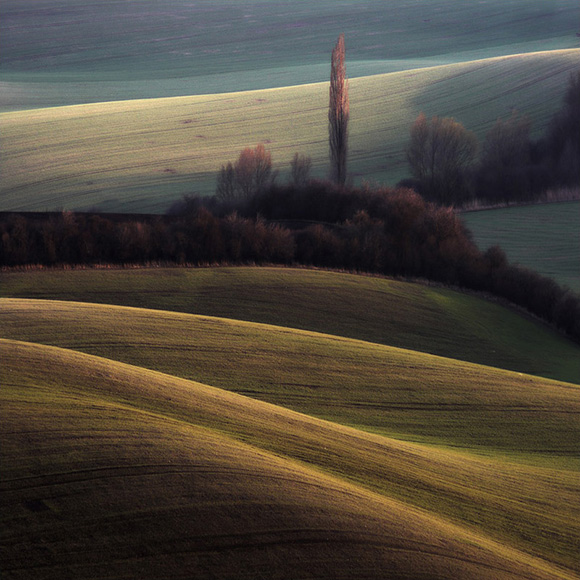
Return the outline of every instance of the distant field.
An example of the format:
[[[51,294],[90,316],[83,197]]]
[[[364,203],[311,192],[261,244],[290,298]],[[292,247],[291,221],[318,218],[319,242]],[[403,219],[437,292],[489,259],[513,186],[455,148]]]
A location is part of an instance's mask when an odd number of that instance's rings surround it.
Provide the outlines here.
[[[575,0],[490,0],[481,3],[470,0],[430,0],[422,3],[387,0],[292,2],[274,2],[266,0],[238,0],[151,2],[147,0],[109,0],[104,11],[101,3],[84,0],[3,0],[0,24],[0,111],[106,101],[242,91],[328,81],[330,52],[340,32],[346,36],[349,77],[354,77],[526,52],[572,48],[577,46],[576,34],[580,8]]]
[[[120,102],[0,114],[2,183],[0,189],[0,210],[100,209],[107,211],[162,212],[185,193],[214,193],[216,173],[223,163],[235,159],[242,148],[263,142],[272,153],[275,167],[281,170],[282,180],[295,151],[312,156],[315,175],[326,176],[328,164],[326,108],[328,87],[326,83],[260,91],[169,99]],[[538,132],[559,105],[569,74],[578,68],[580,49],[521,55],[361,78],[351,80],[350,173],[356,182],[364,179],[392,184],[408,174],[404,154],[410,126],[420,110],[429,115],[454,116],[481,136],[500,117],[506,117],[515,108],[529,116]]]
[[[465,213],[461,217],[473,233],[475,240],[483,251],[494,244],[503,248],[511,262],[518,263],[551,278],[580,294],[580,202],[567,202],[563,203],[507,208]]]
[[[579,348],[553,331],[500,306],[474,297],[449,290],[390,280],[320,271],[277,268],[223,268],[189,269],[102,270],[0,272],[0,295],[6,297],[66,300],[120,305],[223,317],[314,331],[368,341],[573,382],[580,383]]]
[[[3,553],[3,571],[14,577],[45,578],[70,574],[78,579],[106,577],[174,578],[195,572],[198,578],[257,578],[274,571],[277,578],[383,578],[386,569],[390,578],[574,579],[578,563],[574,543],[578,533],[578,481],[573,472],[522,466],[404,443],[324,422],[204,385],[69,351],[0,339],[5,384],[0,392],[2,445]]]

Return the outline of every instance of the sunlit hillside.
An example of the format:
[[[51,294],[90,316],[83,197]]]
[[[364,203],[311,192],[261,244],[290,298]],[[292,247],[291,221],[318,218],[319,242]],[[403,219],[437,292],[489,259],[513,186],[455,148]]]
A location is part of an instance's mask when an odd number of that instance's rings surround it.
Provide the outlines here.
[[[326,176],[328,169],[327,125],[328,83],[276,89],[167,99],[138,100],[0,114],[2,156],[1,161],[0,210],[42,210],[99,208],[106,211],[164,212],[173,201],[188,193],[212,194],[215,189],[216,174],[222,164],[236,159],[240,149],[262,142],[270,150],[282,180],[295,151],[313,157],[313,175]],[[499,117],[508,117],[515,108],[529,116],[537,132],[543,130],[550,116],[559,106],[568,77],[577,68],[580,49],[525,54],[361,78],[351,79],[351,110],[349,170],[354,180],[393,184],[408,174],[404,153],[411,124],[421,110],[428,115],[453,116],[481,137]]]
[[[239,567],[262,570],[274,561],[279,578],[295,577],[297,558],[309,578],[317,569],[317,577],[352,577],[360,569],[367,578],[384,577],[385,566],[391,578],[425,577],[484,578],[574,578],[566,566],[576,567],[573,546],[577,520],[572,509],[578,490],[574,474],[563,470],[530,467],[400,442],[322,421],[204,385],[65,350],[19,342],[1,341],[5,386],[1,392],[2,426],[3,498],[7,498],[2,566],[15,577],[28,577],[33,570],[43,578],[57,572],[82,578],[105,574],[173,579],[190,569],[211,571],[212,577],[256,577]],[[24,547],[29,557],[20,558]]]

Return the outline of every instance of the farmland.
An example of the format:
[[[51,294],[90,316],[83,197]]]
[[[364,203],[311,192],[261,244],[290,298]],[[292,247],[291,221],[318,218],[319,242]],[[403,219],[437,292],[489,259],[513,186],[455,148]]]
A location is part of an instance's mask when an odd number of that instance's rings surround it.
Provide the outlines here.
[[[285,11],[283,3],[222,1],[209,4],[174,2],[170,11],[150,1],[112,2],[106,15],[94,3],[44,0],[41,6],[7,0],[4,4],[0,45],[3,56],[0,113],[1,174],[0,209],[41,211],[57,209],[161,213],[186,193],[212,194],[219,166],[236,158],[241,149],[263,141],[272,153],[275,166],[283,180],[295,151],[313,158],[313,176],[326,177],[328,170],[326,114],[329,52],[339,32],[345,32],[347,41],[347,70],[351,80],[350,172],[355,182],[378,182],[392,185],[408,175],[404,152],[413,119],[420,113],[455,117],[481,138],[498,118],[509,116],[515,107],[530,118],[538,135],[559,104],[569,74],[577,68],[578,53],[575,24],[579,6],[571,0],[531,2],[432,2],[424,4],[401,2],[319,2]],[[39,22],[41,33],[26,35],[28,28]],[[122,32],[111,41],[112,29]]]
[[[331,334],[376,343],[572,382],[580,383],[580,370],[575,362],[579,351],[571,343],[538,323],[527,320],[503,307],[446,289],[389,280],[328,272],[279,268],[222,268],[197,269],[165,268],[130,270],[36,270],[0,273],[0,295],[4,297],[62,300],[116,305],[221,317]]]
[[[314,4],[234,0],[195,3],[177,0],[170,4],[140,0],[108,2],[105,12],[98,3],[74,0],[3,0],[0,27],[1,76],[0,111],[111,101],[244,91],[328,81],[330,50],[341,31],[347,38],[349,74],[351,78],[508,55],[574,47],[579,8],[574,0],[490,1],[478,4],[467,0],[444,0],[423,3],[382,0],[338,3],[331,0],[320,0]]]
[[[578,233],[578,224],[580,216],[580,208],[578,202],[497,209],[490,211],[465,213],[463,219],[472,232],[477,243],[484,250],[493,245],[499,244],[512,262],[518,263],[552,278],[580,294],[580,241]]]
[[[411,574],[440,560],[429,547],[414,549],[410,561],[397,556],[417,533],[416,525],[431,530],[419,543],[444,542],[456,556],[471,546],[456,574],[469,576],[481,564],[477,546],[485,546],[487,564],[498,559],[501,574],[543,578],[573,578],[577,514],[571,508],[578,493],[576,447],[580,393],[578,386],[400,348],[360,339],[379,330],[381,314],[374,330],[366,328],[364,317],[347,318],[352,296],[361,297],[360,310],[368,309],[377,297],[402,318],[414,320],[413,307],[425,313],[407,333],[438,343],[446,324],[456,325],[453,311],[479,312],[479,333],[509,339],[508,325],[529,342],[566,348],[561,339],[542,336],[545,330],[491,304],[465,305],[461,294],[378,279],[314,271],[241,268],[220,270],[31,272],[2,274],[2,286],[9,294],[34,297],[1,299],[3,379],[4,452],[21,456],[5,477],[3,492],[30,509],[10,509],[11,530],[26,523],[30,539],[60,512],[74,514],[82,545],[90,533],[95,549],[66,561],[58,537],[70,524],[66,515],[47,537],[56,561],[85,573],[87,564],[98,570],[97,552],[112,538],[118,538],[118,571],[133,569],[135,550],[145,550],[155,570],[162,558],[180,569],[171,555],[177,544],[194,567],[201,531],[192,523],[212,512],[216,532],[234,537],[238,556],[259,566],[262,557],[275,557],[277,546],[293,528],[336,529],[324,545],[332,554],[347,542],[346,558],[363,558],[372,544],[369,577],[387,561]],[[337,299],[333,322],[323,311],[306,317],[302,323],[334,334],[292,329],[289,323],[304,301],[323,304],[329,293]],[[114,301],[140,300],[156,310],[48,299],[52,297]],[[317,537],[297,531],[306,567],[319,560],[308,547]],[[45,491],[39,494],[17,482],[24,474],[41,473]],[[171,534],[176,510],[190,513],[187,536]],[[204,533],[207,565],[228,575],[210,556],[220,538]],[[233,513],[253,529],[240,553],[242,537]],[[175,311],[180,310],[216,311],[226,308],[230,319]],[[236,311],[241,318],[267,317],[278,326],[234,319]],[[71,500],[82,488],[88,498],[72,510]],[[81,482],[66,475],[71,469],[91,474]],[[339,312],[344,312],[344,334],[358,334],[358,339],[341,337]],[[355,503],[339,501],[329,513],[331,498],[351,497]],[[115,522],[127,521],[134,531],[127,535]],[[131,497],[115,481],[131,481]],[[444,309],[429,322],[429,312],[437,304]],[[91,504],[108,506],[100,515],[92,512]],[[274,528],[282,535],[267,548]],[[39,274],[48,274],[43,285],[34,284]],[[250,515],[250,505],[269,505]],[[397,537],[397,550],[387,547],[391,537]],[[561,361],[577,356],[577,345]],[[36,563],[46,562],[41,552],[35,552]],[[158,516],[167,525],[151,527]],[[156,486],[165,490],[154,502]],[[136,501],[151,507],[136,511]],[[439,320],[441,335],[430,325]],[[223,475],[207,479],[206,471]],[[228,555],[233,544],[221,545]],[[42,449],[41,462],[32,459]]]
[[[534,512],[517,507],[524,494],[548,502],[547,511],[566,497],[575,484],[564,472],[498,463],[495,471],[486,460],[405,444],[331,424],[216,389],[65,350],[3,340],[2,348],[9,388],[3,390],[3,453],[21,458],[4,471],[3,494],[12,500],[4,517],[10,524],[10,546],[26,546],[28,557],[23,566],[14,549],[4,550],[4,568],[13,577],[35,576],[42,578],[74,571],[75,578],[134,575],[144,578],[184,577],[185,570],[211,570],[212,577],[252,578],[275,565],[278,577],[295,577],[297,566],[304,577],[379,577],[387,568],[391,578],[403,578],[429,571],[429,577],[470,577],[574,578],[573,573],[544,559],[501,544],[435,514],[449,510],[444,497],[471,495],[472,515],[458,517],[483,521],[480,527],[501,529],[503,516],[519,518],[521,533],[538,537]],[[446,477],[432,481],[432,514],[391,497],[385,490],[372,490],[372,481],[388,466],[403,466],[391,488],[428,473],[434,462],[450,471]],[[566,509],[549,523],[542,518],[542,529],[552,534],[566,525],[573,534],[574,513]],[[559,562],[570,562],[570,535],[558,542]],[[75,528],[75,551],[67,550],[70,525]],[[35,477],[36,486],[21,486],[22,478]],[[292,576],[285,570],[283,554],[292,561]],[[552,548],[537,546],[534,551],[545,556]],[[51,553],[50,565],[37,541]],[[370,467],[366,474],[357,473],[359,464]],[[53,369],[52,380],[47,382],[46,367]],[[474,489],[472,479],[483,482],[482,488]],[[493,498],[484,490],[492,482]],[[557,472],[560,484],[549,481]],[[525,549],[530,540],[517,542]]]
[[[560,104],[569,75],[578,69],[578,0],[489,0],[273,2],[269,0],[106,0],[2,0],[0,11],[0,212],[58,212],[47,216],[8,214],[1,241],[15,267],[0,270],[0,476],[2,577],[9,580],[90,579],[401,579],[578,580],[580,576],[580,346],[562,333],[578,308],[573,295],[562,290],[556,303],[541,300],[553,289],[552,281],[515,277],[542,306],[550,303],[554,327],[502,299],[452,287],[454,268],[484,281],[514,277],[514,269],[495,267],[497,253],[481,258],[452,210],[428,207],[415,193],[395,193],[386,215],[351,211],[336,222],[321,221],[291,233],[266,216],[212,215],[206,208],[179,216],[111,216],[110,222],[98,213],[162,214],[186,194],[213,195],[219,167],[260,142],[271,152],[278,182],[285,181],[295,152],[312,157],[312,177],[328,176],[327,106],[330,52],[339,34],[345,33],[350,87],[349,170],[353,184],[392,185],[409,174],[405,154],[411,124],[419,113],[455,117],[481,140],[492,124],[517,110],[531,119],[533,138],[540,137]],[[481,249],[500,243],[511,260],[533,268],[578,291],[577,202],[464,214]],[[376,253],[378,264],[403,264],[397,278],[304,268],[300,252],[318,235],[323,258],[337,248],[354,257],[380,239],[390,253]],[[207,228],[206,248],[234,247],[245,231],[259,239],[257,224],[263,232],[278,232],[291,251],[279,267],[275,258],[196,258],[194,230]],[[187,252],[146,257],[148,268],[91,253],[91,242],[116,249],[140,237],[173,243],[159,232],[171,232]],[[429,283],[408,266],[423,263],[446,274]],[[84,249],[90,268],[56,251],[67,245]],[[415,215],[422,233],[414,237],[394,227]],[[386,220],[406,245],[386,240]],[[463,250],[481,269],[457,260]],[[55,250],[45,262],[37,245]],[[82,217],[61,210],[94,211]]]
[[[1,143],[4,154],[0,162],[3,177],[0,193],[0,210],[37,211],[98,208],[104,211],[163,213],[173,201],[188,193],[213,194],[217,172],[223,163],[235,159],[242,148],[264,142],[272,154],[275,167],[283,179],[295,151],[313,157],[313,174],[324,177],[328,165],[326,115],[328,85],[321,83],[285,88],[201,96],[117,102],[9,113],[0,115]],[[411,124],[418,113],[455,116],[481,136],[501,117],[508,117],[515,104],[530,117],[538,131],[558,107],[568,75],[577,68],[579,49],[505,57],[351,80],[350,170],[355,178],[392,184],[408,174],[404,153]]]

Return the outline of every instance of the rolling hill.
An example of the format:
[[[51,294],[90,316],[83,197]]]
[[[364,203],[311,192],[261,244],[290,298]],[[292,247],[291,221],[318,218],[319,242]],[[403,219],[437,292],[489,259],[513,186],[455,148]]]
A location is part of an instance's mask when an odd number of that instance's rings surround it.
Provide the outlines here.
[[[16,297],[0,299],[2,473],[0,491],[6,510],[0,544],[7,578],[100,577],[186,578],[194,569],[201,578],[258,577],[303,578],[577,578],[580,528],[577,442],[580,438],[580,386],[388,345],[389,339],[417,346],[439,345],[450,357],[461,342],[470,354],[513,347],[510,356],[527,366],[542,346],[554,373],[572,372],[578,348],[503,307],[452,291],[396,281],[328,272],[271,268],[189,269],[2,272],[2,294]]]
[[[419,3],[387,0],[357,0],[353,3],[319,0],[315,3],[273,2],[266,0],[216,0],[199,4],[180,0],[168,4],[141,0],[109,0],[105,11],[101,4],[86,0],[3,0],[0,24],[0,111],[144,98],[153,98],[252,90],[328,81],[330,51],[341,31],[346,34],[349,78],[521,53],[577,47],[576,37],[579,8],[575,0],[540,0],[508,2],[504,0],[439,0]]]
[[[0,272],[0,503],[0,567],[3,580],[96,579],[279,579],[580,580],[580,347],[530,317],[479,297],[435,286],[333,272],[276,268],[56,269]],[[312,157],[314,178],[327,176],[328,57],[338,34],[346,33],[351,105],[349,170],[354,182],[394,184],[408,173],[404,152],[411,124],[419,113],[455,117],[481,138],[496,120],[517,111],[530,117],[536,137],[559,106],[569,75],[578,68],[576,0],[391,2],[292,2],[231,0],[162,2],[111,0],[105,4],[86,0],[3,0],[0,26],[0,211],[88,210],[129,213],[163,213],[186,193],[213,194],[219,166],[236,159],[241,149],[264,142],[283,181],[295,152]]]
[[[580,387],[566,383],[557,384],[541,378],[346,338],[234,320],[132,308],[67,302],[2,299],[1,318],[4,338],[52,345],[87,353],[213,385],[331,420],[407,439],[469,449],[475,448],[539,459],[574,461],[578,436],[570,436],[579,427],[575,407]],[[514,417],[513,408],[521,413]],[[528,416],[536,418],[529,424]]]
[[[198,577],[275,578],[575,578],[564,566],[577,566],[574,539],[578,520],[572,508],[579,483],[572,473],[483,460],[391,440],[322,421],[210,387],[67,350],[2,339],[3,376],[2,403],[2,494],[6,507],[2,537],[3,567],[9,578],[98,577],[186,578],[195,570]],[[392,498],[383,475],[399,471],[408,493],[428,498],[429,512]],[[451,517],[444,504],[464,506]],[[479,526],[457,524],[479,517]],[[532,556],[512,546],[516,545],[537,555]],[[371,490],[378,480],[382,489]]]
[[[284,268],[224,267],[195,269],[181,268],[58,270],[0,271],[0,297],[49,299],[110,304],[222,317],[313,331],[367,341],[580,384],[579,347],[537,322],[529,320],[497,304],[447,289],[378,278],[330,272]]]
[[[295,151],[312,157],[314,174],[324,176],[327,171],[327,82],[274,89],[162,99],[136,100],[6,113],[0,114],[2,157],[0,167],[3,177],[0,189],[0,211],[99,208],[106,211],[161,213],[185,193],[209,194],[214,192],[216,174],[222,164],[235,159],[241,149],[263,142],[272,153],[275,166],[284,173]],[[569,74],[577,68],[580,48],[514,55],[353,79],[350,83],[350,172],[354,179],[394,183],[408,174],[404,154],[410,126],[420,111],[429,115],[454,116],[481,137],[499,117],[507,117],[515,107],[530,118],[539,132],[559,105]]]

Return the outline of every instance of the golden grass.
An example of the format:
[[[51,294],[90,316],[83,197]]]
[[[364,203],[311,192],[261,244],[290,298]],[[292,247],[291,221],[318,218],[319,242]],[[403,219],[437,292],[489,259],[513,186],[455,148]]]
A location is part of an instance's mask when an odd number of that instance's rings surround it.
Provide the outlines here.
[[[503,464],[403,443],[332,424],[200,384],[61,349],[2,340],[2,493],[4,501],[3,570],[22,575],[92,577],[186,578],[192,569],[219,578],[252,578],[265,567],[278,572],[280,577],[363,578],[574,578],[573,573],[440,518],[442,501],[457,504],[505,522],[492,535],[555,562],[572,564],[578,555],[572,550],[580,519],[575,515],[578,480],[560,471]],[[431,494],[430,514],[389,498],[389,484],[373,485],[373,481],[390,481],[398,470],[409,492]],[[490,532],[489,522],[481,522],[481,531]],[[459,512],[453,519],[470,521]],[[22,548],[30,555],[23,561]]]
[[[144,211],[164,211],[173,200],[189,192],[213,193],[216,173],[223,163],[235,159],[242,148],[264,142],[271,151],[277,168],[285,169],[296,151],[312,157],[316,174],[327,174],[327,83],[277,89],[188,97],[114,102],[0,114],[2,142],[0,210],[82,209],[97,205],[109,210]],[[417,114],[454,116],[481,136],[500,117],[508,116],[514,107],[530,117],[540,131],[551,113],[557,108],[570,71],[576,70],[580,48],[510,56],[361,78],[351,80],[350,170],[353,177],[394,182],[407,174],[404,152],[410,127]]]

